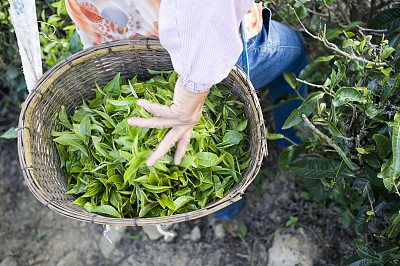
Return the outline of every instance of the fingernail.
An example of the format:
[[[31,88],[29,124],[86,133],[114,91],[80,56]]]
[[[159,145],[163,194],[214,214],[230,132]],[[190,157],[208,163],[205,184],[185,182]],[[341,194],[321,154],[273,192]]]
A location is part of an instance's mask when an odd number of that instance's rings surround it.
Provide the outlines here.
[[[139,99],[137,102],[137,106],[138,104],[140,107],[144,107],[141,105],[145,102],[144,101],[143,99]]]
[[[133,118],[129,118],[127,121],[128,124],[132,126],[133,126],[137,125],[135,123],[135,119]]]

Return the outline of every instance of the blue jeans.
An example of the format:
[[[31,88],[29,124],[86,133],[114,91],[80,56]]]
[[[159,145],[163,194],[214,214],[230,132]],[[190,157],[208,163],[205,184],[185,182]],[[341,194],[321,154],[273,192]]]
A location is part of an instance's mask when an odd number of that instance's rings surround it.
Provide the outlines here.
[[[295,94],[295,92],[284,79],[283,72],[293,72],[297,76],[307,63],[307,56],[304,51],[302,42],[300,38],[305,42],[300,33],[296,34],[290,27],[284,24],[270,19],[272,13],[267,9],[263,9],[263,16],[264,22],[262,30],[259,34],[248,41],[247,46],[247,50],[249,66],[249,77],[256,91],[267,84],[269,91],[270,105],[274,104],[278,97],[283,94]],[[292,100],[272,110],[275,126],[275,133],[282,134],[298,144],[301,140],[296,136],[294,128],[282,130],[282,126],[292,111],[300,106],[302,102],[301,100]],[[243,205],[243,199],[225,208],[214,213],[217,216],[223,220],[230,220],[234,219],[238,216]],[[276,143],[283,149],[289,146],[291,143],[284,139],[279,139]],[[306,86],[302,85],[299,90],[300,95],[305,99],[307,95]],[[237,64],[243,67],[243,61],[240,57]]]

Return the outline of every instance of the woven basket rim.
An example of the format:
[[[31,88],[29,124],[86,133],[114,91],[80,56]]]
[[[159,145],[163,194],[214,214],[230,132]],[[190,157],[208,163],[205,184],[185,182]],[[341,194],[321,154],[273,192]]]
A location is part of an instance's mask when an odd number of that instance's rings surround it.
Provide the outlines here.
[[[165,50],[157,40],[147,39],[136,40],[129,40],[115,41],[91,47],[81,51],[63,60],[51,68],[42,76],[28,96],[21,111],[19,119],[18,142],[18,150],[21,168],[25,179],[31,192],[40,202],[61,215],[78,220],[101,224],[132,226],[141,226],[159,224],[167,224],[187,221],[199,218],[212,213],[225,207],[241,199],[247,187],[254,179],[261,166],[262,160],[267,154],[265,127],[262,112],[259,108],[254,107],[260,120],[257,130],[259,136],[258,155],[256,163],[252,164],[253,169],[245,169],[253,173],[252,177],[242,184],[243,179],[239,186],[232,189],[221,199],[209,204],[204,208],[181,214],[176,214],[168,216],[147,218],[114,218],[84,211],[81,212],[67,208],[50,198],[42,188],[31,172],[34,170],[32,161],[29,136],[29,129],[26,125],[36,101],[40,100],[45,91],[48,90],[53,81],[62,76],[65,71],[78,64],[94,57],[110,53],[118,53],[119,51],[134,50]],[[253,88],[249,79],[241,68],[236,65],[230,74],[234,76],[244,87],[246,82],[250,87],[246,92],[247,96],[252,99],[251,103],[258,102],[258,98]]]

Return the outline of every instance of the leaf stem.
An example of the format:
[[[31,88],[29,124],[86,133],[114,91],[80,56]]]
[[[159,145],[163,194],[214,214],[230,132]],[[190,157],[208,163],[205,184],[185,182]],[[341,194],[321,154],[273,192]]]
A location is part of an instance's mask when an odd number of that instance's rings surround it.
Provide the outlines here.
[[[327,91],[325,86],[312,83],[308,82],[304,80],[302,80],[298,78],[296,78],[296,82],[297,81],[301,83],[303,83],[307,85],[319,88],[322,88],[326,94],[330,95],[330,96],[334,97],[335,96],[331,93]]]

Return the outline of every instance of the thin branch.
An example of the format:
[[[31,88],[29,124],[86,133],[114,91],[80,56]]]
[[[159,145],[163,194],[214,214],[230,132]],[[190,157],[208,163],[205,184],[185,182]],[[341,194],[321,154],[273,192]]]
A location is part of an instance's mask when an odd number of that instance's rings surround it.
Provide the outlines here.
[[[351,108],[352,106],[353,111],[352,118],[349,126],[348,128],[349,130],[354,122],[356,114],[356,107],[353,105],[349,103],[348,104]]]
[[[368,188],[369,182],[369,180],[366,184],[363,192],[365,192],[366,190],[368,198],[370,203],[371,209],[374,213],[375,213],[373,205],[369,192]]]
[[[335,144],[331,139],[316,128],[309,120],[305,114],[302,114],[302,116],[303,120],[310,129],[320,137],[327,142],[329,146],[331,146],[339,155],[340,153],[340,151],[338,145]]]
[[[364,32],[365,31],[371,32],[382,33],[386,33],[387,31],[387,29],[377,29],[365,28],[358,25],[356,26],[359,30]]]
[[[296,81],[303,83],[307,85],[314,86],[312,87],[323,88],[323,89],[326,88],[322,85],[321,85],[310,83],[304,80],[302,80],[298,78],[296,78]]]
[[[321,37],[319,37],[309,32],[297,15],[293,7],[288,4],[288,6],[294,13],[297,19],[301,25],[305,32],[313,38],[321,41],[326,47],[351,60],[354,60],[362,62],[369,64],[371,64],[378,67],[381,66],[390,66],[385,62],[375,63],[375,62],[365,59],[361,57],[355,56],[341,50],[334,44],[329,42],[326,38],[325,36]]]

